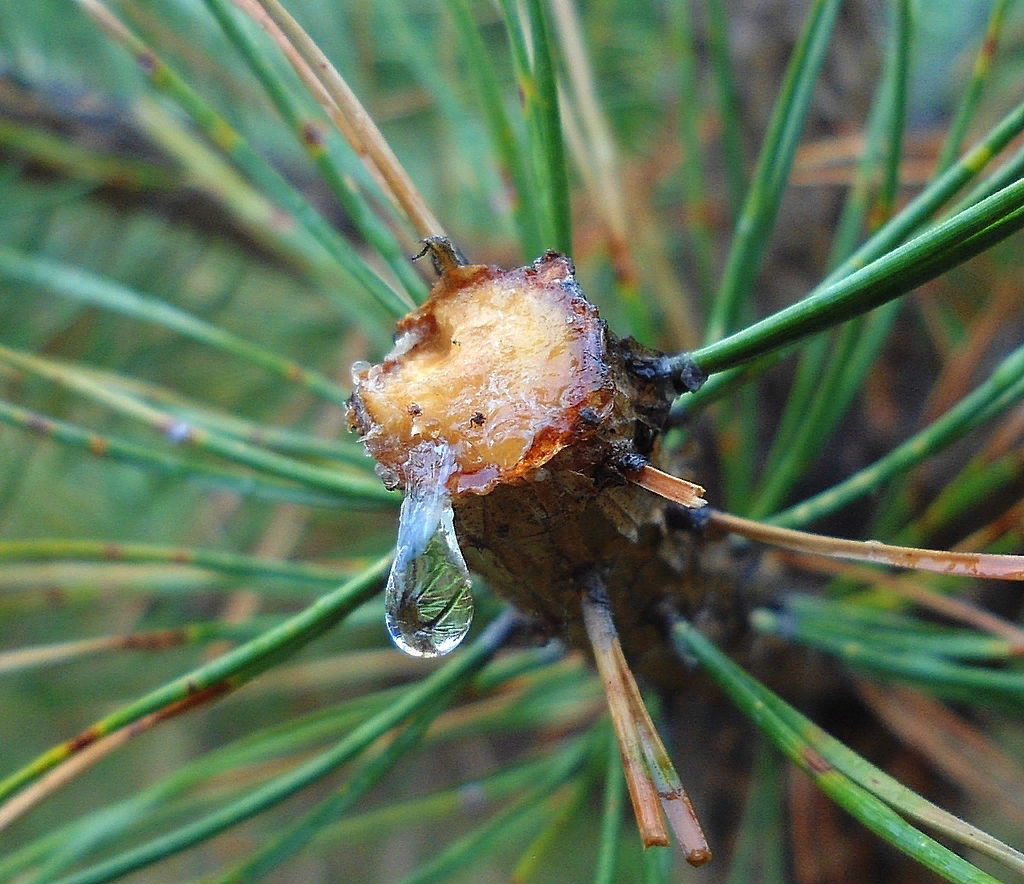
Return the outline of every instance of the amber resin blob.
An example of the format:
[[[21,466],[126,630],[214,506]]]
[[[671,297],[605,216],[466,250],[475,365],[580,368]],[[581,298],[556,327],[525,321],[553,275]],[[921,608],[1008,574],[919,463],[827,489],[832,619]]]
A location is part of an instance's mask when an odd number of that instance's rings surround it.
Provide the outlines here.
[[[483,265],[442,264],[444,271],[425,304],[398,322],[395,347],[380,365],[355,367],[355,388],[350,416],[388,484],[406,486],[409,451],[423,442],[442,443],[451,448],[455,467],[448,481],[451,493],[486,493],[500,483],[519,480],[599,423],[609,412],[614,394],[609,366],[605,362],[605,326],[576,285],[570,260],[550,252],[530,266],[506,271]]]
[[[491,587],[555,632],[581,643],[579,595],[596,574],[606,586],[626,645],[635,632],[638,646],[650,643],[651,609],[686,566],[687,553],[665,541],[663,512],[651,494],[628,483],[625,476],[651,455],[672,395],[670,380],[638,376],[630,366],[658,358],[632,341],[617,340],[579,289],[571,260],[550,251],[530,265],[510,270],[462,263],[446,239],[426,242],[440,276],[426,303],[398,322],[395,347],[379,365],[354,365],[349,417],[387,485],[405,491],[396,561],[388,588],[388,626],[397,644],[413,654],[434,655],[450,650],[467,629],[468,567],[486,577]]]

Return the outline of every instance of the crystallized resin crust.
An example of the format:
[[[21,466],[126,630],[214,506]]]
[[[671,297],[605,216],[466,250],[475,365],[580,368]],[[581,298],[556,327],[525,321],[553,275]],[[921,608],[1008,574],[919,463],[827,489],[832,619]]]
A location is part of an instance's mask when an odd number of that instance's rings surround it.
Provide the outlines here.
[[[447,486],[452,493],[486,493],[498,484],[522,478],[569,445],[590,434],[610,411],[615,392],[610,369],[604,360],[607,332],[594,307],[584,299],[574,278],[570,260],[550,252],[529,266],[506,271],[490,266],[448,264],[426,303],[398,323],[395,349],[378,366],[355,366],[350,418],[389,485],[407,487],[409,452],[424,441],[448,444],[456,462]]]

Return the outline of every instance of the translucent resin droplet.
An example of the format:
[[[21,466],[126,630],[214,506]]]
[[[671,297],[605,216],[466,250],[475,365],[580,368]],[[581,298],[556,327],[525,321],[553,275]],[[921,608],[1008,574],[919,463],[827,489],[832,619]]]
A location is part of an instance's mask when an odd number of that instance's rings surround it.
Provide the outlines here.
[[[406,465],[407,487],[399,518],[398,548],[386,588],[386,624],[393,641],[402,650],[414,656],[435,657],[448,653],[458,646],[469,630],[473,613],[470,576],[455,535],[453,513],[445,483],[453,471],[454,463],[447,445],[425,444],[415,448]]]

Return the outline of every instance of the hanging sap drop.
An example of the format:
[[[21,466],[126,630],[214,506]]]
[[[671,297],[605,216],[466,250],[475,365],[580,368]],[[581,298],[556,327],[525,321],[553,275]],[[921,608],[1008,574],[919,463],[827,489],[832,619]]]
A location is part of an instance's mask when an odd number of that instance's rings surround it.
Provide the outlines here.
[[[399,517],[398,548],[386,589],[386,624],[393,641],[402,650],[414,656],[435,657],[449,653],[461,642],[470,628],[473,612],[470,576],[456,538],[449,495],[445,484],[453,469],[453,460],[446,444],[427,444],[417,447],[406,466],[407,486]]]
[[[416,656],[433,657],[447,654],[460,644],[470,628],[473,612],[470,576],[456,541],[451,508],[447,506],[435,531],[419,555],[395,557],[386,592],[386,623],[392,639],[401,650]]]

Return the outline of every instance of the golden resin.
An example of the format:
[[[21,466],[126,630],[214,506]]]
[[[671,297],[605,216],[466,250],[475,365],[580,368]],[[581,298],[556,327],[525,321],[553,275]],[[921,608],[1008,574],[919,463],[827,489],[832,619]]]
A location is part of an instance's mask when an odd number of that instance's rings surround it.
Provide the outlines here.
[[[362,434],[368,452],[377,460],[388,483],[405,487],[415,478],[407,475],[408,452],[424,442],[444,444],[451,450],[456,464],[447,486],[452,493],[486,493],[498,484],[519,479],[543,465],[560,450],[593,432],[612,406],[614,391],[605,354],[605,328],[594,307],[580,295],[569,259],[550,252],[532,265],[507,271],[488,266],[448,264],[425,303],[398,323],[395,349],[379,365],[355,367],[350,421]]]

